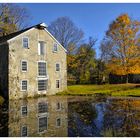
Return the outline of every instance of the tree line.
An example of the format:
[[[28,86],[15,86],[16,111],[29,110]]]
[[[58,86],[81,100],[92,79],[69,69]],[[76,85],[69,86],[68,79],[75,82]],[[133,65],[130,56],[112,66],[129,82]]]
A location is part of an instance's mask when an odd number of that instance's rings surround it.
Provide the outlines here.
[[[100,50],[101,54],[99,58],[96,57],[96,52],[95,50],[97,39],[93,37],[89,37],[88,41],[85,41],[84,36],[84,31],[77,26],[75,24],[69,17],[59,17],[50,23],[48,29],[55,38],[66,48],[67,52],[67,61],[68,83],[71,84],[96,84],[113,83],[117,81],[119,83],[125,82],[127,83],[132,81],[134,75],[138,79],[134,82],[140,82],[140,25],[140,21],[134,19],[130,17],[127,13],[124,13],[115,18],[110,24],[103,39],[100,44]],[[29,25],[30,20],[31,16],[28,10],[16,4],[0,4],[0,36],[4,36],[13,32],[23,29]]]

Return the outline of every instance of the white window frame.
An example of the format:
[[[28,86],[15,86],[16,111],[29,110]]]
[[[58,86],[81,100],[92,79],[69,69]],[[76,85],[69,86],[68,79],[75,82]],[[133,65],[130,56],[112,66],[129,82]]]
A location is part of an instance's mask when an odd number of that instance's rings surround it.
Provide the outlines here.
[[[38,55],[41,56],[45,56],[46,54],[46,46],[45,48],[46,44],[45,46],[46,42],[44,41],[38,41]],[[43,42],[44,44],[44,54],[41,54],[40,42]]]
[[[38,81],[41,80],[46,80],[47,81],[49,79],[45,78],[41,78],[37,79],[37,88],[38,92],[44,92],[48,91],[48,85],[46,85],[47,89],[45,90],[39,90],[38,85]],[[48,83],[47,82],[47,84],[48,84]]]
[[[61,72],[61,66],[60,62],[56,62],[55,65],[55,71],[57,72]],[[56,70],[56,64],[59,64],[59,71]]]
[[[53,44],[53,52],[56,52],[54,53],[58,52],[58,45],[55,41]],[[57,50],[54,50],[54,45],[57,45]]]
[[[24,80],[21,80],[20,87],[21,91],[28,91],[28,81],[27,79],[22,79]],[[27,81],[27,90],[23,90],[22,87],[22,81],[26,81]]]
[[[22,48],[27,49],[29,49],[29,37],[25,36],[23,37],[22,38]],[[28,39],[28,47],[26,48],[24,47],[24,43],[23,39],[26,38]]]
[[[28,128],[27,125],[23,125],[22,127],[21,125],[21,137],[28,137]],[[27,135],[25,136],[22,135],[23,126],[24,127],[26,127],[27,129]]]
[[[28,106],[26,105],[22,106],[21,107],[21,116],[26,117],[24,116],[28,116]],[[22,109],[23,107],[27,107],[27,115],[23,115],[22,113]]]
[[[55,87],[56,85],[58,80],[59,80],[59,88],[56,87],[56,89],[60,89],[60,80],[61,79],[56,79],[56,82]]]
[[[56,127],[58,128],[62,126],[62,121],[61,117],[57,117],[56,120]],[[57,120],[60,119],[60,126],[57,125]]]
[[[48,116],[46,115],[41,115],[43,116],[39,116],[38,119],[38,133],[43,133],[47,131],[48,129]],[[41,132],[39,130],[39,120],[40,118],[44,118],[45,116],[47,119],[47,129]]]
[[[42,60],[38,60],[40,61],[37,61],[37,73],[38,77],[42,78],[45,77],[43,78],[47,77],[47,71],[48,73],[47,68],[47,61]],[[42,62],[46,63],[46,75],[45,76],[41,76],[39,75],[39,71],[38,66],[39,62]]]
[[[21,71],[23,72],[27,72],[28,70],[28,61],[23,59],[22,61],[21,59]],[[22,62],[26,62],[27,64],[27,71],[23,71],[22,68]]]

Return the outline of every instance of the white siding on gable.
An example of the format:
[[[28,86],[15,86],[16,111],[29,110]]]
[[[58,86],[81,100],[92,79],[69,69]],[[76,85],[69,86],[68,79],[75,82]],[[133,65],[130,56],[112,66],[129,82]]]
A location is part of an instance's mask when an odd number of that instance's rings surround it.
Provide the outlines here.
[[[41,41],[39,41],[38,44],[38,55],[45,55],[46,51],[45,46],[45,42]]]

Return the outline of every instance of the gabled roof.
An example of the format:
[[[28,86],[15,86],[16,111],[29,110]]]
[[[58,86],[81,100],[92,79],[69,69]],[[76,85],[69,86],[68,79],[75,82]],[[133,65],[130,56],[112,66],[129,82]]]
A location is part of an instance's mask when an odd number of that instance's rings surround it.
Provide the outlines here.
[[[15,37],[20,34],[25,32],[26,31],[27,31],[32,28],[35,27],[39,26],[41,24],[36,24],[38,25],[32,26],[30,27],[16,32],[10,34],[5,36],[0,37],[0,43],[8,41],[8,40],[13,38],[14,37]]]
[[[33,28],[43,28],[46,30],[44,31],[48,31],[46,32],[59,44],[67,53],[67,50],[56,40],[53,36],[46,28],[48,26],[44,23],[40,23],[40,24],[35,25],[25,29],[15,32],[5,36],[0,37],[0,44],[5,42],[13,38],[14,38],[19,35]]]

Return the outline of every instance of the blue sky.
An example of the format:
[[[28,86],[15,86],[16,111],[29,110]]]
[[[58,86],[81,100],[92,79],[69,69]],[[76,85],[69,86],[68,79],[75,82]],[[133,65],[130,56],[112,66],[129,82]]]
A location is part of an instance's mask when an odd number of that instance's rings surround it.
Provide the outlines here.
[[[112,3],[113,4],[105,3],[86,3],[81,4],[79,3],[70,4],[54,3],[28,3],[20,4],[29,10],[32,17],[31,23],[32,25],[37,24],[41,22],[44,22],[49,25],[52,21],[56,19],[57,17],[66,16],[70,17],[75,24],[84,31],[85,35],[85,41],[90,35],[98,40],[96,44],[95,48],[97,52],[97,57],[100,54],[99,49],[100,42],[103,38],[105,34],[105,32],[108,28],[108,26],[111,22],[113,20],[122,13],[128,13],[131,17],[135,19],[140,20],[140,4],[136,3],[135,4],[129,3],[131,4],[123,3],[116,3],[118,4]]]

